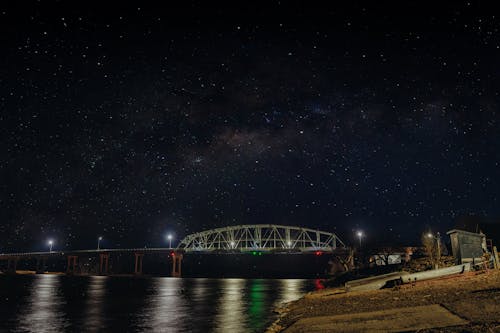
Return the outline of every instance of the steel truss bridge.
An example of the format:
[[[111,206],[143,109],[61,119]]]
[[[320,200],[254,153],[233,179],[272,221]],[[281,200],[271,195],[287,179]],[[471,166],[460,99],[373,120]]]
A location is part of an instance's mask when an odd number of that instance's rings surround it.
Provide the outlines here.
[[[283,254],[291,254],[327,252],[332,253],[346,250],[346,246],[334,233],[292,226],[265,224],[257,224],[255,225],[239,225],[213,229],[191,234],[182,239],[177,248],[142,248],[67,250],[41,252],[0,253],[0,262],[6,262],[6,272],[15,273],[18,261],[36,259],[36,272],[41,273],[45,272],[47,261],[62,258],[67,259],[66,274],[77,274],[82,272],[79,258],[92,256],[99,257],[97,273],[103,275],[109,274],[108,266],[116,256],[131,255],[135,256],[134,274],[142,274],[143,256],[148,255],[165,255],[172,259],[172,276],[181,277],[181,265],[184,254],[195,253],[205,254],[216,253],[230,254],[263,252]]]
[[[214,229],[196,233],[186,236],[179,244],[177,250],[188,252],[241,252],[264,251],[282,253],[299,252],[299,253],[320,251],[325,252],[333,252],[339,247],[346,248],[345,244],[333,233],[305,228],[291,226],[267,224],[257,224],[255,225],[240,225]]]

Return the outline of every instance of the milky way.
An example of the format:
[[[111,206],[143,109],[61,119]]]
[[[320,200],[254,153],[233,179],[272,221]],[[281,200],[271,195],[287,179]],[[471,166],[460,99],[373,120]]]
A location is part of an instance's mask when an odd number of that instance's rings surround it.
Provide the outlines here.
[[[227,225],[261,223],[297,225],[333,231],[348,242],[354,238],[354,231],[361,228],[370,239],[416,243],[422,230],[447,231],[462,215],[499,216],[500,161],[499,118],[500,20],[486,9],[465,3],[431,11],[414,2],[409,8],[309,8],[304,4],[287,7],[275,3],[259,10],[204,8],[193,4],[180,9],[123,7],[106,8],[32,2],[32,6],[1,8],[2,41],[0,88],[1,130],[0,252],[6,249],[43,249],[47,238],[52,236],[62,248],[92,247],[97,236],[103,235],[107,246],[163,246],[167,230],[176,234],[177,239],[188,233]]]

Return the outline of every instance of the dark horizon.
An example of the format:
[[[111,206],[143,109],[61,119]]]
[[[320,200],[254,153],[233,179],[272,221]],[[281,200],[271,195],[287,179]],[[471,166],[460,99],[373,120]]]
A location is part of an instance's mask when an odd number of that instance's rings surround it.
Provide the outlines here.
[[[429,4],[415,1],[394,5],[313,6],[303,2],[219,6],[191,3],[174,7],[135,6],[54,1],[0,5],[2,44],[0,86],[1,125],[0,250],[45,250],[47,239],[54,239],[57,248],[92,248],[100,235],[106,247],[166,246],[166,233],[174,233],[176,241],[191,233],[228,225],[265,223],[301,226],[333,232],[348,244],[356,241],[355,232],[363,229],[367,242],[418,245],[421,233],[427,230],[444,234],[466,216],[499,219],[500,157],[499,104],[500,40],[498,15],[482,3]]]

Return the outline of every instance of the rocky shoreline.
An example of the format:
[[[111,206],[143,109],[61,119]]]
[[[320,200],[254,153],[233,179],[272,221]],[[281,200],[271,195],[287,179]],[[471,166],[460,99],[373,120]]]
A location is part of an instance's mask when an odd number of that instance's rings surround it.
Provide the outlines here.
[[[347,324],[356,317],[356,326],[365,319],[357,317],[373,313],[368,321],[370,325],[378,325],[383,328],[384,320],[390,317],[392,321],[384,325],[398,325],[397,313],[402,313],[405,309],[411,313],[400,320],[401,324],[405,324],[406,319],[412,317],[411,310],[419,311],[422,317],[421,324],[415,323],[415,330],[411,325],[409,331],[430,332],[500,332],[500,271],[491,270],[486,272],[475,272],[393,288],[372,291],[346,292],[341,288],[330,288],[309,293],[300,299],[286,304],[276,310],[278,317],[267,330],[266,333],[291,332],[299,332],[305,329],[309,332],[335,332],[336,327],[353,327],[353,331],[359,330],[371,331],[366,329]],[[439,317],[434,327],[432,316],[436,311],[437,305],[446,314]],[[450,321],[438,322],[448,314]],[[425,320],[426,316],[431,316],[429,320]]]

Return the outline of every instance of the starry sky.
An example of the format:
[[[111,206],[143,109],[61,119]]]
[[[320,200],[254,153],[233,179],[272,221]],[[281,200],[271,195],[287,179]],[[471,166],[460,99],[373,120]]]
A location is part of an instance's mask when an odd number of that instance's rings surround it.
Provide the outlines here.
[[[178,239],[191,232],[237,224],[269,223],[303,226],[336,232],[343,241],[353,242],[355,230],[364,230],[367,240],[417,244],[423,230],[446,232],[464,215],[499,217],[500,160],[499,101],[500,17],[479,2],[455,2],[442,9],[413,0],[395,7],[353,5],[349,7],[313,7],[305,2],[271,2],[215,7],[190,2],[182,7],[100,6],[86,2],[34,1],[0,6],[1,43],[0,64],[0,178],[0,250],[44,250],[48,238],[54,238],[58,248],[93,248],[99,234],[105,247],[166,246],[165,234],[172,231]]]

